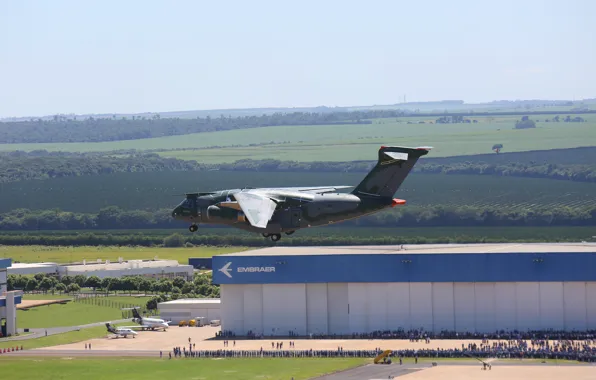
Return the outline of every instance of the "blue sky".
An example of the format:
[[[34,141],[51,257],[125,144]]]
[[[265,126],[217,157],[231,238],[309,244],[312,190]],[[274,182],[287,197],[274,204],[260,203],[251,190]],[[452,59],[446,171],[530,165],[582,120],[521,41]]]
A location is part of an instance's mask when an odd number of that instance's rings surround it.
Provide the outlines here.
[[[59,113],[124,113],[229,108],[372,105],[399,103],[406,93],[408,101],[455,99],[478,102],[500,99],[576,99],[596,97],[596,2],[590,0],[544,1],[525,0],[375,1],[189,1],[183,0],[161,1],[110,1],[17,0],[0,2],[0,117],[44,115]]]

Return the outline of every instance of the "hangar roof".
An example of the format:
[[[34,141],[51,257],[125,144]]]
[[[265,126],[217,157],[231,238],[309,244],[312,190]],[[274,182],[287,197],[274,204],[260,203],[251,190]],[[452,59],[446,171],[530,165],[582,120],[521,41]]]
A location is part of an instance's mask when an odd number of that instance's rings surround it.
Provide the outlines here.
[[[199,304],[214,304],[219,305],[222,301],[218,298],[209,298],[211,299],[203,298],[198,298],[193,299],[181,299],[163,302],[159,303],[161,305],[167,304],[168,305],[178,305]]]
[[[48,262],[44,262],[40,263],[14,263],[9,267],[13,269],[36,268],[56,267],[59,264]]]
[[[3,269],[7,268],[11,266],[12,260],[8,258],[0,258],[0,268]]]
[[[274,247],[243,251],[235,253],[225,254],[218,256],[285,256],[349,254],[423,254],[460,254],[467,253],[471,254],[496,253],[596,253],[596,243],[585,243],[519,243],[489,244],[434,244],[412,245],[388,245],[366,246],[326,246]]]

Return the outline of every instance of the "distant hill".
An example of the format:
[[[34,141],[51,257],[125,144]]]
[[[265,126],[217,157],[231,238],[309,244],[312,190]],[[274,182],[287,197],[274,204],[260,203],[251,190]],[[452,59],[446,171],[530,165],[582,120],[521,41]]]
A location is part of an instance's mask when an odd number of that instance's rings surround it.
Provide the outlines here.
[[[57,116],[84,119],[91,117],[97,119],[130,117],[151,118],[159,114],[162,118],[177,118],[218,117],[222,115],[226,117],[260,116],[278,113],[286,113],[303,112],[310,113],[347,112],[359,110],[387,110],[400,109],[409,111],[442,112],[449,110],[469,111],[483,109],[487,111],[493,109],[506,109],[511,110],[523,108],[565,107],[578,106],[586,104],[596,104],[596,99],[586,99],[581,101],[559,100],[497,100],[485,103],[466,103],[462,100],[448,100],[421,102],[401,102],[393,104],[381,105],[330,107],[326,106],[308,107],[272,107],[241,109],[189,110],[183,111],[148,112],[138,113],[73,114],[67,114],[36,116],[29,116],[5,118],[0,118],[0,122],[12,122],[36,120],[52,120]]]

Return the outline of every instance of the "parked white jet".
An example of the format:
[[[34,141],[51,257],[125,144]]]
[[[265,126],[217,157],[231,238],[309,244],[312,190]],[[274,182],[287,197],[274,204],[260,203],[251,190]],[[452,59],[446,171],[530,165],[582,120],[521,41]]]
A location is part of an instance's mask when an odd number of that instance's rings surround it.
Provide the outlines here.
[[[139,334],[138,333],[129,328],[124,327],[120,327],[114,328],[110,323],[106,323],[107,331],[115,335],[116,335],[117,338],[121,336],[127,338],[128,335],[132,335],[134,339],[134,337]]]
[[[133,322],[138,323],[143,331],[148,330],[157,330],[162,329],[164,332],[168,328],[171,321],[166,321],[162,319],[156,318],[152,318],[142,317],[138,312],[137,308],[132,308],[132,312],[134,317],[132,320]],[[134,326],[137,328],[139,327]]]

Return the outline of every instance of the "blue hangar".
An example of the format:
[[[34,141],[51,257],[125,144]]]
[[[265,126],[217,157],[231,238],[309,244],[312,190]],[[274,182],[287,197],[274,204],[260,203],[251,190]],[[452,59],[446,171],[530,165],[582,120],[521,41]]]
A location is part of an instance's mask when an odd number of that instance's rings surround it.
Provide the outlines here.
[[[596,329],[596,244],[584,243],[570,244],[498,244],[314,247],[277,247],[213,256],[213,282],[221,285],[221,329],[242,336],[250,332],[257,334],[286,336],[290,333],[302,336],[313,334],[340,334],[363,333],[382,330],[421,329],[428,331],[486,332],[536,329],[575,330]]]
[[[0,258],[0,337],[12,336],[16,334],[16,305],[20,303],[22,298],[21,292],[15,292],[13,291],[7,292],[7,268],[11,266],[11,259]]]

